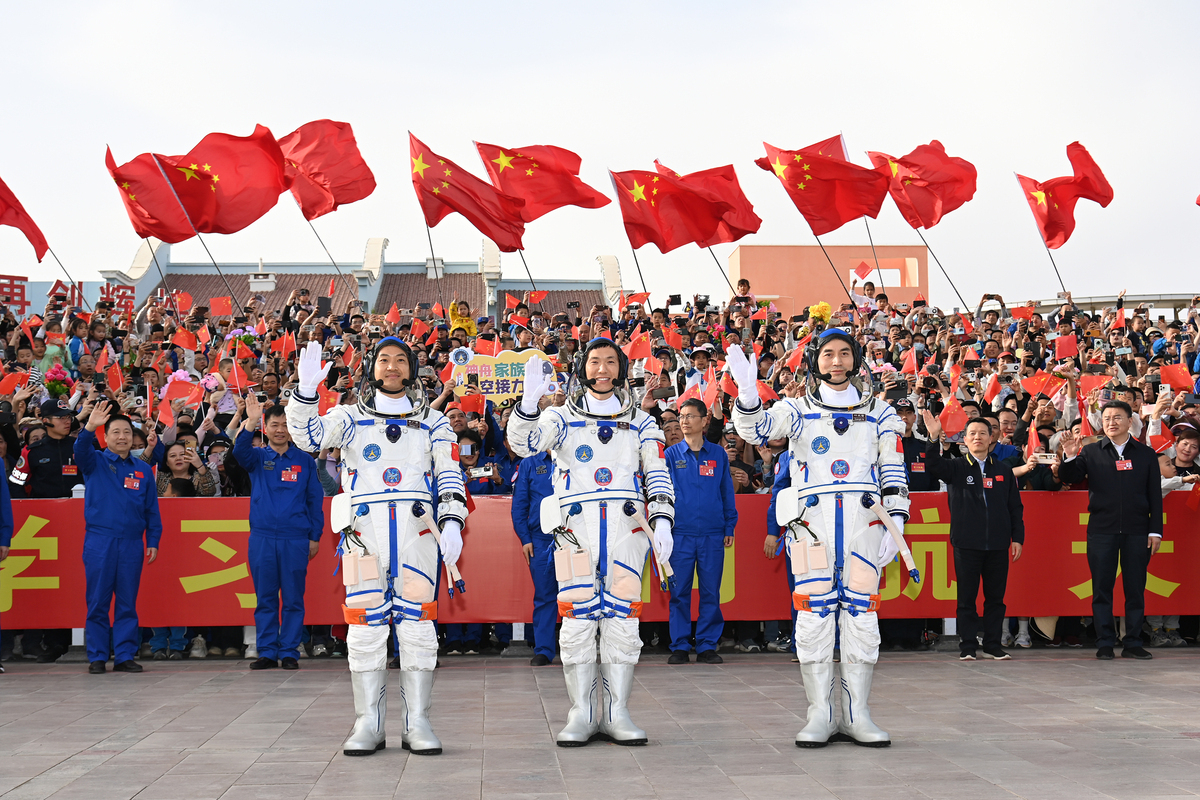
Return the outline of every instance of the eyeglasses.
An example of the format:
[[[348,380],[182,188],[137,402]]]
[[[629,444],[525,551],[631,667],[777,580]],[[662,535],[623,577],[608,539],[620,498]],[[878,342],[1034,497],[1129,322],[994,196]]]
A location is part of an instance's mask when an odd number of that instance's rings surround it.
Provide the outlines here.
[[[694,414],[684,414],[686,415],[681,415],[677,418],[680,422],[685,421],[695,421],[702,420],[704,417]]]

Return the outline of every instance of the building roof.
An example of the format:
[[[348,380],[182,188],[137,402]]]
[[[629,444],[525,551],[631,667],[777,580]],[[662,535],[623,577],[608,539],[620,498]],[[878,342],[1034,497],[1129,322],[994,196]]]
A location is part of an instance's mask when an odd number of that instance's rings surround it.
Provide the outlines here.
[[[308,289],[313,298],[326,295],[331,278],[336,280],[336,289],[332,304],[333,311],[338,314],[344,313],[350,300],[358,298],[357,283],[351,278],[339,277],[335,274],[287,273],[275,272],[276,286],[274,291],[262,293],[268,310],[278,310],[283,308],[291,292],[297,289]],[[199,275],[174,273],[168,275],[166,282],[173,291],[186,291],[192,296],[194,305],[209,305],[212,297],[229,297],[229,289],[219,275],[213,274]],[[249,276],[244,273],[226,273],[225,277],[235,293],[235,307],[246,305],[253,295],[249,287]],[[155,294],[164,285],[161,280],[150,293]]]
[[[439,281],[426,277],[426,271],[404,273],[388,272],[385,268],[372,313],[386,314],[394,302],[400,309],[414,309],[420,302],[433,304],[441,301],[447,307],[455,297],[468,303],[475,317],[486,315],[485,284],[481,273],[443,273],[440,282],[441,293],[439,297]]]

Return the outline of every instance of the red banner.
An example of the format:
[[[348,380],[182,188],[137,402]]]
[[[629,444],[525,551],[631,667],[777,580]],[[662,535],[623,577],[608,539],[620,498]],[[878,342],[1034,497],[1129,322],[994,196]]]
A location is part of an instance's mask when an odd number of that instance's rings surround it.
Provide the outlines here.
[[[138,606],[140,623],[146,626],[251,624],[256,599],[247,561],[249,499],[167,499],[160,501],[164,530],[158,560],[143,569]],[[14,500],[14,529],[11,553],[0,565],[0,610],[4,627],[12,629],[83,627],[85,582],[81,556],[84,526],[82,500]],[[1092,590],[1086,555],[1086,492],[1023,492],[1027,533],[1024,555],[1010,570],[1006,600],[1012,616],[1089,615]],[[448,600],[443,584],[438,598],[441,622],[530,621],[533,584],[511,525],[509,497],[480,497],[466,529],[464,553],[459,563],[468,592]],[[905,532],[922,574],[921,583],[910,582],[895,562],[884,571],[882,616],[890,618],[954,617],[956,590],[945,493],[912,494],[912,517]],[[766,559],[763,550],[769,496],[744,494],[737,499],[740,516],[735,546],[727,549],[720,595],[724,617],[730,620],[786,619],[791,610],[784,558]],[[1200,517],[1185,506],[1186,493],[1174,492],[1165,500],[1165,542],[1150,564],[1145,607],[1150,614],[1200,614],[1200,582],[1191,566],[1200,562]],[[317,556],[309,565],[305,620],[311,624],[340,623],[344,590],[335,569],[333,536],[327,529]],[[644,620],[666,620],[667,598],[647,577],[643,590]],[[1119,579],[1116,588],[1116,608],[1124,603]]]

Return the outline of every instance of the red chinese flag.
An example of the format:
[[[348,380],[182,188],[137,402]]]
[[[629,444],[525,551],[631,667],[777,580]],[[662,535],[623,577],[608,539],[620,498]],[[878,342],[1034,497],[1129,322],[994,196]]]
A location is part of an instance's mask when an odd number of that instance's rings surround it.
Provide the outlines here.
[[[410,133],[410,156],[412,164],[412,181],[427,224],[432,228],[452,212],[460,213],[504,252],[512,252],[523,249],[521,239],[524,232],[523,212],[524,200],[502,193],[449,160],[434,153]]]
[[[528,223],[555,209],[569,205],[592,209],[608,205],[611,200],[578,178],[582,158],[571,151],[553,146],[530,146],[518,148],[507,148],[476,142],[476,146],[492,184],[502,193],[524,200],[519,218]]]
[[[768,157],[755,160],[763,170],[773,171],[815,235],[828,233],[851,221],[864,216],[876,217],[888,192],[889,179],[877,171],[852,164],[846,157],[841,135],[793,152],[764,143]]]
[[[273,341],[270,347],[271,351],[279,354],[282,358],[287,359],[290,354],[296,351],[297,346],[293,335],[289,333]]]
[[[757,387],[760,399],[764,401],[774,401],[779,399],[778,395],[766,381],[759,380]]]
[[[7,375],[0,381],[0,395],[8,395],[13,394],[18,386],[27,386],[30,376],[28,372],[15,372]]]
[[[752,205],[741,188],[733,164],[684,175],[681,175],[655,161],[655,166],[659,174],[674,176],[683,182],[709,191],[732,206],[732,210],[726,213],[719,224],[715,236],[708,240],[696,242],[701,247],[708,247],[716,244],[734,242],[748,234],[757,233],[763,221],[754,213]]]
[[[1078,381],[1078,392],[1081,397],[1086,397],[1095,389],[1102,388],[1114,379],[1109,375],[1086,374],[1082,374]]]
[[[663,367],[663,363],[652,355],[651,355],[645,359],[645,371],[657,376],[661,374]]]
[[[1115,320],[1112,327],[1122,329],[1126,328],[1126,320],[1124,307],[1120,307],[1117,311]]]
[[[607,339],[611,341],[613,338],[611,328],[606,328],[598,334],[597,338],[603,338]]]
[[[189,398],[198,385],[185,380],[174,380],[169,383],[164,399],[168,401],[178,399],[184,399]]]
[[[1081,422],[1081,431],[1080,436],[1087,437],[1094,435],[1088,416],[1087,409],[1087,402],[1082,392],[1077,399],[1077,405]]]
[[[211,340],[211,333],[206,325],[202,325],[198,330],[196,335],[197,335],[198,342],[207,345]]]
[[[911,374],[916,375],[918,370],[916,352],[915,348],[910,348],[906,353],[903,360],[902,365],[899,371],[900,374]]]
[[[540,291],[532,291],[530,294],[530,303],[539,304],[545,300],[549,293],[548,291],[542,290]]]
[[[177,330],[172,338],[171,342],[187,350],[194,351],[198,350],[198,343],[196,335],[182,328]]]
[[[735,381],[728,372],[724,372],[721,382],[721,387],[723,392],[731,396],[735,397],[738,395],[739,391]]]
[[[506,308],[512,309],[517,307],[520,303],[520,299],[506,292],[505,294],[506,302]]]
[[[420,319],[414,318],[410,328],[410,333],[413,338],[417,339],[429,332],[430,326]]]
[[[734,207],[709,190],[684,182],[681,178],[636,170],[610,174],[617,194],[627,235],[634,250],[652,242],[664,253],[690,243],[708,242],[714,238],[725,215]]]
[[[163,402],[159,404],[157,422],[169,427],[175,424],[175,419],[173,411],[169,402]]]
[[[335,210],[341,205],[355,202],[368,196],[377,188],[373,174],[360,153],[350,123],[321,119],[306,124],[277,141],[285,161],[285,173],[291,181],[291,191],[306,219],[310,221]],[[331,288],[329,296],[334,296]]]
[[[351,367],[353,363],[355,355],[355,349],[353,343],[347,342],[342,354],[342,358],[343,364],[347,367]]]
[[[144,238],[156,238],[168,243],[177,243],[193,237],[196,233],[151,154],[145,153],[118,167],[109,148],[106,152],[106,167],[120,192],[121,198],[137,236]]]
[[[530,324],[530,321],[528,317],[513,314],[508,317],[508,323],[511,325],[516,325],[522,327],[528,328]]]
[[[625,294],[623,289],[620,290],[618,305],[618,311],[623,312],[629,302]]]
[[[440,319],[446,319],[447,315],[445,309],[440,302],[435,302],[431,310],[435,318]]]
[[[396,325],[402,320],[397,305],[394,301],[391,307],[385,316],[385,320],[392,325]]]
[[[684,402],[690,399],[697,399],[703,401],[703,399],[700,387],[700,382],[697,381],[681,395],[677,404],[677,408],[681,408]]]
[[[1034,312],[1033,308],[1026,306],[1019,306],[1010,310],[1011,316],[1015,319],[1031,320]]]
[[[486,406],[485,401],[485,396],[482,394],[464,394],[459,398],[459,402],[461,409],[464,413],[470,413],[483,414]]]
[[[861,280],[866,279],[873,269],[866,261],[862,261],[854,270],[856,276]]]
[[[123,372],[118,364],[113,364],[108,369],[106,373],[106,382],[109,388],[114,394],[120,391],[124,385],[125,377]]]
[[[651,350],[649,333],[642,333],[636,337],[623,349],[630,361],[648,358],[651,356]]]
[[[1169,364],[1161,367],[1160,372],[1162,382],[1167,383],[1174,389],[1181,392],[1192,392],[1196,382],[1185,364]]]
[[[331,277],[329,286],[327,292],[327,296],[331,298],[334,296],[336,289],[336,278]]]
[[[663,334],[667,345],[676,350],[681,350],[683,346],[682,334],[676,328],[663,328]]]
[[[1064,336],[1060,336],[1054,340],[1055,350],[1055,358],[1060,361],[1068,358],[1072,358],[1079,355],[1077,339],[1072,333]]]
[[[326,413],[331,409],[338,405],[340,398],[340,393],[335,390],[327,388],[323,381],[318,387],[318,414],[322,415]]]
[[[712,409],[718,401],[720,389],[721,391],[720,383],[716,380],[715,376],[706,378],[707,385],[701,398],[707,409]],[[711,367],[709,372],[712,373]]]
[[[438,330],[435,328],[430,331],[429,335],[425,341],[426,347],[431,347],[435,345],[438,341]]]
[[[266,334],[268,330],[268,327],[265,319],[260,319],[258,323],[255,327],[255,331],[257,335],[261,336]]]
[[[1092,200],[1104,208],[1113,200],[1113,191],[1103,173],[1084,147],[1076,141],[1067,147],[1067,154],[1073,168],[1073,176],[1054,178],[1043,183],[1021,175],[1016,176],[1025,194],[1047,248],[1058,249],[1069,239],[1075,227],[1074,208],[1080,198]]]
[[[805,359],[805,350],[804,343],[798,343],[796,349],[793,350],[786,360],[785,365],[795,374],[801,367],[804,363]]]
[[[959,315],[959,318],[964,330],[964,335],[971,335],[974,329],[972,319],[971,321],[969,312]]]
[[[768,310],[765,306],[756,311],[750,318],[752,320],[757,320],[766,321],[768,318]]]
[[[1041,444],[1039,436],[1035,425],[1031,425],[1028,429],[1028,434],[1026,446],[1024,452],[1024,456],[1026,460],[1030,459],[1036,451],[1037,447]]]
[[[648,302],[650,296],[650,292],[641,292],[639,293],[634,293],[625,298],[626,304],[632,303],[645,304]]]
[[[238,360],[254,359],[255,357],[254,353],[249,349],[245,343],[238,339],[236,346],[235,357]]]
[[[943,432],[948,436],[955,436],[965,428],[968,418],[958,399],[952,396],[946,404],[939,417]]]
[[[49,249],[45,237],[8,186],[0,178],[0,224],[13,227],[21,231],[33,247],[39,263]]]
[[[1002,388],[1000,384],[998,374],[993,374],[987,384],[983,397],[984,401],[990,404],[999,394]]]
[[[895,158],[879,152],[869,152],[868,156],[877,169],[889,179],[889,192],[906,221],[914,228],[932,228],[946,214],[972,199],[976,190],[977,169],[964,159],[948,156],[941,142],[934,140],[927,145],[920,145],[906,156]]]
[[[502,345],[498,338],[492,340],[477,338],[475,344],[475,352],[482,355],[495,356],[501,352]]]
[[[444,384],[448,383],[452,380],[455,367],[456,366],[453,361],[449,361],[447,364],[439,374],[440,381]]]
[[[214,316],[232,316],[232,299],[229,297],[216,297],[210,299],[210,313]]]
[[[109,359],[108,346],[103,346],[100,353],[96,358],[94,369],[95,373],[103,373],[105,368],[108,364]]]
[[[1156,453],[1163,453],[1175,444],[1175,436],[1170,429],[1163,426],[1161,434],[1149,436],[1147,444],[1154,449]]]

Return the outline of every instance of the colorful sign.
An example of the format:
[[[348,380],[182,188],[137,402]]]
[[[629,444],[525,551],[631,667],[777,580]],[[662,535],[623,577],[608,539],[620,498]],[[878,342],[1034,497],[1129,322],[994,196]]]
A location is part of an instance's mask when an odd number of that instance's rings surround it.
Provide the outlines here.
[[[248,563],[249,499],[161,499],[164,530],[157,562],[144,566],[138,605],[141,625],[251,625],[256,599]],[[85,610],[82,552],[84,524],[82,500],[14,500],[14,533],[10,555],[0,565],[0,619],[8,629],[83,627]],[[1027,532],[1023,557],[1010,568],[1006,601],[1011,616],[1090,615],[1092,588],[1086,557],[1086,492],[1022,492]],[[439,615],[441,622],[530,621],[533,585],[511,522],[509,497],[478,497],[464,534],[464,553],[459,563],[468,591],[448,599],[441,576]],[[922,576],[920,584],[910,581],[898,562],[884,570],[882,618],[934,618],[955,616],[957,591],[945,493],[913,493],[912,516],[905,533]],[[769,495],[742,495],[737,498],[739,517],[734,546],[725,550],[725,568],[720,594],[723,615],[730,620],[784,620],[792,610],[784,557],[767,560],[763,551]],[[1200,560],[1200,515],[1186,507],[1187,492],[1174,492],[1165,499],[1165,542],[1150,563],[1145,596],[1148,614],[1200,614],[1200,580],[1192,566]],[[306,623],[340,624],[344,590],[335,564],[333,535],[327,530],[307,574]],[[647,572],[643,585],[644,620],[667,620],[668,601]],[[1124,604],[1120,579],[1114,592],[1117,610]]]
[[[519,399],[523,392],[525,364],[531,356],[537,356],[544,361],[550,360],[545,354],[536,350],[526,350],[519,353],[511,350],[503,351],[497,356],[492,356],[472,353],[461,347],[450,355],[455,364],[453,378],[456,384],[455,393],[460,397],[465,394],[467,382],[477,382],[481,393],[488,399],[497,404],[508,399]],[[456,353],[469,357],[469,361],[462,356],[455,358]]]

